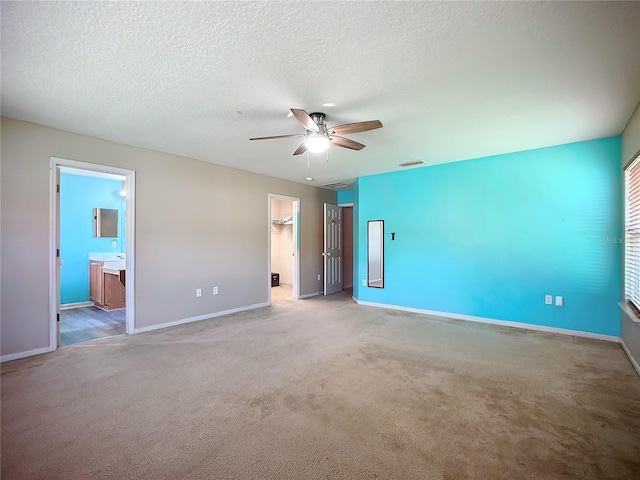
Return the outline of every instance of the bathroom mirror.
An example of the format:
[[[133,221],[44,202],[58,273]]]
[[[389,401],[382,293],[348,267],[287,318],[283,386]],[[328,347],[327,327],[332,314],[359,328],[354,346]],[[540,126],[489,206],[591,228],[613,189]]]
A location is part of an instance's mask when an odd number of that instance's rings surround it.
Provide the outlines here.
[[[367,282],[368,287],[383,288],[384,286],[384,220],[370,220],[367,223]]]
[[[93,209],[94,221],[94,237],[103,237],[118,238],[118,209],[95,208]]]

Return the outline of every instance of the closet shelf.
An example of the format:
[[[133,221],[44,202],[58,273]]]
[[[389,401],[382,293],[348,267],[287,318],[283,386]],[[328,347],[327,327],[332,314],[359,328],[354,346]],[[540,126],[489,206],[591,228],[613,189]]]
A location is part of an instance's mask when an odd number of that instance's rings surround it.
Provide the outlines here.
[[[285,225],[292,225],[293,223],[293,217],[287,217],[283,219],[272,219],[271,222],[272,224]]]

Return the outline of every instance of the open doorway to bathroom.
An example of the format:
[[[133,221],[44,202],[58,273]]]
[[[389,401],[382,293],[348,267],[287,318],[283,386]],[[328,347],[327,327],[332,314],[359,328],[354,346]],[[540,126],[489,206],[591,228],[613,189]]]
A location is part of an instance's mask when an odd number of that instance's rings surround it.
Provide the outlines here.
[[[115,168],[52,158],[52,177],[56,186],[52,188],[52,239],[54,260],[52,264],[52,328],[51,341],[54,346],[65,346],[120,334],[131,333],[133,329],[132,288],[133,258],[129,259],[128,249],[133,246],[133,239],[129,238],[133,225],[133,186],[134,172]]]
[[[299,264],[298,260],[299,246],[298,220],[299,216],[299,199],[285,196],[269,194],[269,254],[270,276],[269,281],[270,303],[281,303],[287,300],[299,298]]]
[[[125,333],[126,301],[125,287],[126,283],[126,254],[125,241],[126,185],[124,176],[60,166],[60,334],[59,345],[64,346],[96,339]],[[110,228],[100,228],[101,223],[108,222],[102,218],[108,213],[112,216]]]

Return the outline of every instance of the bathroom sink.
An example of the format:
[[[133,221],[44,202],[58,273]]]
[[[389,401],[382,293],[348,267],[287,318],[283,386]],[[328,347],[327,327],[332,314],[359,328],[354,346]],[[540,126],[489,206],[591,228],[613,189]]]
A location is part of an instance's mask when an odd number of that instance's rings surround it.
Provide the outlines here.
[[[118,270],[125,270],[126,268],[126,264],[125,260],[116,260],[114,261],[104,261],[103,268],[107,269]]]

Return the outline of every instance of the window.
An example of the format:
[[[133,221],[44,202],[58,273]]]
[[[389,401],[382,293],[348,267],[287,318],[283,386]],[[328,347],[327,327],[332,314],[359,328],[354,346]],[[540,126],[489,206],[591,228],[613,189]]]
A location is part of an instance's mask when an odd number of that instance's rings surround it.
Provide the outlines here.
[[[624,273],[625,277],[625,296],[626,300],[639,316],[640,314],[640,151],[625,169],[625,269]]]

